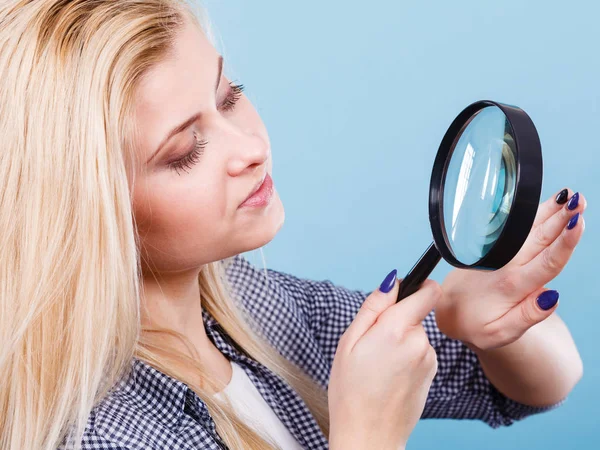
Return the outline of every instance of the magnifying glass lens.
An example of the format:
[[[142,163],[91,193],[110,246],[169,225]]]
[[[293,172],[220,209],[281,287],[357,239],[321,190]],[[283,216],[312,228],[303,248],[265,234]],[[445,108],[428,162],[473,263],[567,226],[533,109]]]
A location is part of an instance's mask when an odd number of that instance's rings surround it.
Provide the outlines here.
[[[485,100],[470,104],[457,115],[442,138],[432,169],[429,194],[429,219],[434,240],[403,279],[398,292],[397,301],[404,299],[418,290],[442,258],[457,268],[495,270],[502,268],[512,260],[522,247],[530,233],[536,215],[541,192],[543,169],[540,139],[531,118],[521,109],[516,106]]]
[[[502,110],[496,106],[488,106],[475,113],[459,133],[453,144],[442,184],[442,193],[441,214],[446,243],[456,258],[464,264],[474,264],[485,256],[498,239],[506,223],[514,198],[517,177],[516,150],[512,128]]]

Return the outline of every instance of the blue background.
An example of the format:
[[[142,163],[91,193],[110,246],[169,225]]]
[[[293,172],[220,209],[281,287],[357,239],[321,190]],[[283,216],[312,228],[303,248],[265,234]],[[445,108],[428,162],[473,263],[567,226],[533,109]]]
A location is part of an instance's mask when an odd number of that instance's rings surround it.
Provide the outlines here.
[[[270,134],[274,159],[273,178],[286,211],[286,223],[271,243],[245,256],[261,267],[263,254],[268,267],[315,279],[328,279],[350,288],[373,290],[393,267],[403,276],[430,243],[427,202],[431,165],[443,134],[458,112],[475,100],[490,99],[520,106],[533,118],[542,142],[544,158],[543,200],[567,186],[584,193],[588,201],[585,233],[569,264],[549,286],[561,292],[560,314],[570,328],[584,361],[584,376],[562,408],[495,431],[478,421],[420,420],[409,442],[409,449],[597,449],[600,402],[599,283],[596,255],[599,248],[600,158],[598,131],[600,124],[600,3],[593,1],[456,0],[452,1],[331,0],[277,1],[207,0],[203,1],[217,29],[230,78],[246,85],[246,93],[261,115]],[[440,282],[451,267],[442,261],[431,276]]]

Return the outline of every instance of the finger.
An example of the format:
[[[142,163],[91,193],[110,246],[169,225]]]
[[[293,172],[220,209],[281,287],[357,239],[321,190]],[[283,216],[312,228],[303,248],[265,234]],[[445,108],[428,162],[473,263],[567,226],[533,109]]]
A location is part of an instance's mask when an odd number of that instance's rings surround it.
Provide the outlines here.
[[[522,267],[518,272],[520,286],[526,292],[530,292],[546,284],[559,274],[567,263],[571,256],[583,233],[585,226],[584,217],[578,212],[570,221],[569,223],[572,228],[565,227],[557,239],[549,246],[542,251],[533,259]]]
[[[561,207],[543,221],[534,226],[528,236],[523,246],[517,255],[512,261],[516,264],[523,265],[529,262],[557,239],[571,218],[576,214],[584,211],[587,201],[582,193],[578,193],[574,196],[572,196],[568,202],[562,205],[556,205]],[[553,208],[548,205],[548,209]]]
[[[570,188],[566,188],[559,191],[560,192],[556,192],[544,202],[540,204],[534,220],[533,227],[537,226],[539,223],[543,222],[566,205],[567,201],[571,198],[574,193]],[[558,204],[558,198],[564,189],[567,191],[566,200]]]
[[[401,330],[421,326],[424,319],[434,308],[442,295],[442,290],[439,284],[433,280],[427,279],[423,284],[419,290],[405,298],[400,302],[396,303],[390,307],[379,317],[378,321],[385,327],[389,322],[391,326]]]
[[[566,188],[554,194],[539,206],[533,225],[533,227],[547,219],[562,207],[565,206],[575,193],[571,188]],[[566,200],[559,203],[558,200],[559,195],[561,194],[563,190],[567,190]],[[587,206],[587,202],[584,201],[584,211]]]
[[[344,341],[350,351],[363,334],[376,322],[381,313],[394,304],[398,294],[399,284],[397,277],[396,278],[397,271],[393,269],[384,279],[379,288],[371,293],[364,301],[352,322],[344,332]]]
[[[500,340],[497,344],[498,347],[513,342],[524,334],[528,329],[544,320],[552,314],[558,306],[559,293],[554,290],[548,290],[545,288],[540,288],[527,297],[499,319],[488,326],[497,328],[497,332],[493,333],[496,337],[500,336]]]

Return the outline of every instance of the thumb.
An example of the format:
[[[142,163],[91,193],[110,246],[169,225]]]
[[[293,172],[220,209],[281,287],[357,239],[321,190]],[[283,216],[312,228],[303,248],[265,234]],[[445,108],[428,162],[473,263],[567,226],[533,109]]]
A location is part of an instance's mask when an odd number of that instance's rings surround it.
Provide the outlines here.
[[[396,316],[394,319],[397,324],[402,324],[406,327],[418,326],[435,307],[439,299],[442,298],[443,293],[439,284],[431,279],[426,279],[418,290],[405,298],[395,306],[395,310],[392,314]]]
[[[501,326],[513,331],[516,335],[520,336],[533,326],[541,322],[551,315],[556,309],[558,304],[559,294],[556,290],[549,290],[542,288],[531,294],[518,304],[513,307],[505,316]]]
[[[344,341],[349,351],[367,330],[371,328],[378,318],[380,314],[395,303],[398,293],[399,285],[397,277],[397,270],[393,269],[385,278],[377,290],[373,291],[364,301],[352,322],[344,332]]]

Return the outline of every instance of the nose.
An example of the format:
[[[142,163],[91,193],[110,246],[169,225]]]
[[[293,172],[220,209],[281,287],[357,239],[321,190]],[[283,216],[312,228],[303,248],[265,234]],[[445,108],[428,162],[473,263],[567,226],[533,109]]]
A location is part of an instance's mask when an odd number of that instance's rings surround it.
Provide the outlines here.
[[[264,137],[255,132],[249,131],[242,131],[238,130],[235,134],[235,138],[230,141],[231,148],[230,155],[227,165],[227,171],[230,176],[237,176],[241,174],[249,168],[254,169],[263,165],[267,162],[270,155],[270,145]]]

